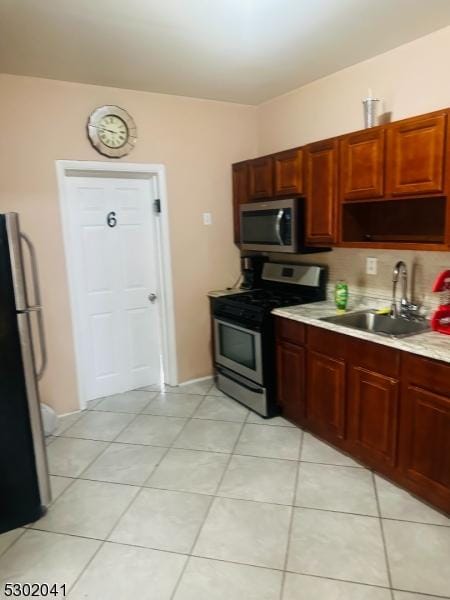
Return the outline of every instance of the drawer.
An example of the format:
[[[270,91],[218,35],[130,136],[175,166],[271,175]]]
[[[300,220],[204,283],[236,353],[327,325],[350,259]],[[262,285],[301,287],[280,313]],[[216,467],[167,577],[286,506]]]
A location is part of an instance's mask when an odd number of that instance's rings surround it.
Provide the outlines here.
[[[308,347],[327,356],[344,359],[348,358],[347,357],[349,340],[348,336],[317,327],[309,326],[307,335],[308,341]]]
[[[296,321],[286,318],[282,318],[278,317],[276,321],[276,333],[278,338],[291,343],[299,345],[304,345],[306,336],[305,333],[305,325]]]
[[[394,378],[398,378],[400,374],[400,351],[396,350],[384,345],[364,340],[360,340],[355,338],[349,338],[348,346],[349,348],[349,359],[351,363],[368,370],[374,372]]]
[[[402,379],[408,384],[414,384],[420,387],[445,396],[450,397],[450,363],[446,363],[407,353],[403,353],[402,362]]]

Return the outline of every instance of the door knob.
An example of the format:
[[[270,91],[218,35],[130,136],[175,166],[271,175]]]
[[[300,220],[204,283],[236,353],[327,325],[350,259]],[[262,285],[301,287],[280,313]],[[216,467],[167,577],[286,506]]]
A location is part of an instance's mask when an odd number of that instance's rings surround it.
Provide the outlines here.
[[[151,293],[150,295],[149,293],[148,300],[152,303],[154,303],[156,301],[157,297],[157,295],[153,293]]]

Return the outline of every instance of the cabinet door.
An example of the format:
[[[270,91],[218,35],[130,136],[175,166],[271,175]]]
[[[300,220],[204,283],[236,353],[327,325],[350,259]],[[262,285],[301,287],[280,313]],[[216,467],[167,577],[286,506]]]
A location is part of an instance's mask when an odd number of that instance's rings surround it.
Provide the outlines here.
[[[277,384],[278,400],[283,416],[297,424],[302,425],[304,418],[305,407],[304,400],[305,360],[305,351],[303,347],[282,341],[277,342]]]
[[[332,243],[336,241],[337,188],[337,164],[338,144],[337,140],[332,140],[310,145],[306,150],[306,239],[308,243]]]
[[[345,378],[346,369],[344,361],[326,356],[314,351],[309,351],[307,363],[307,385],[306,418],[312,430],[332,442],[344,438],[345,432],[345,397],[346,393]]]
[[[267,157],[263,158],[260,158],[249,161],[249,195],[250,199],[262,199],[271,197],[273,194],[273,164],[272,157]]]
[[[434,194],[442,193],[444,189],[444,161],[446,126],[447,116],[443,114],[435,116],[415,118],[389,126],[388,133],[387,167],[388,181],[388,192],[393,196],[409,195]]]
[[[397,453],[397,446],[399,391],[399,381],[357,366],[352,366],[350,374],[348,416],[348,434],[351,445],[357,455],[374,467],[386,465],[395,466]]]
[[[248,165],[247,161],[242,163],[237,163],[232,166],[233,199],[233,218],[234,240],[235,244],[240,242],[240,205],[244,203],[248,202]]]
[[[295,196],[303,194],[303,153],[301,149],[296,149],[278,153],[273,157],[274,165],[274,193],[276,196],[295,195]]]
[[[345,200],[353,200],[377,198],[384,196],[384,161],[385,129],[375,129],[348,136],[341,140],[340,155],[340,167],[341,197]]]
[[[450,511],[450,397],[434,393],[413,385],[407,385],[404,390],[402,401],[402,422],[401,426],[402,448],[402,468],[407,476],[422,487],[425,495],[430,493],[435,494],[441,498],[443,507]]]

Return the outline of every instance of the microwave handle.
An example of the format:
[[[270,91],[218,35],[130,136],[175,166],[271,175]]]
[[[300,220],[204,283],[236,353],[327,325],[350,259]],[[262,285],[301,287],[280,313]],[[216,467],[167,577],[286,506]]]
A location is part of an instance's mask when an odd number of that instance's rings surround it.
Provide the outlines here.
[[[284,216],[285,211],[284,209],[280,209],[277,214],[276,221],[275,230],[278,241],[280,245],[284,245],[284,241],[281,234],[281,223]]]

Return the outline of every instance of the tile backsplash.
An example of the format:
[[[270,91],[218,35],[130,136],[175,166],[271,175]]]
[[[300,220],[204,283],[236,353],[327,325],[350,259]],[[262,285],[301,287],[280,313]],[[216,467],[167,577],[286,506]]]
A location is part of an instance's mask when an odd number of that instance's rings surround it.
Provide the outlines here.
[[[348,283],[350,295],[359,295],[390,299],[392,295],[392,272],[396,262],[402,260],[406,263],[408,271],[408,295],[411,300],[429,309],[439,304],[439,296],[431,292],[434,281],[438,273],[445,269],[450,269],[450,252],[442,252],[398,250],[382,250],[335,248],[331,252],[305,255],[271,254],[269,261],[274,262],[283,262],[302,263],[326,265],[329,270],[329,281],[332,288],[337,280],[344,280]],[[366,275],[366,257],[375,257],[378,261],[376,275]],[[398,286],[397,297],[400,289]]]

